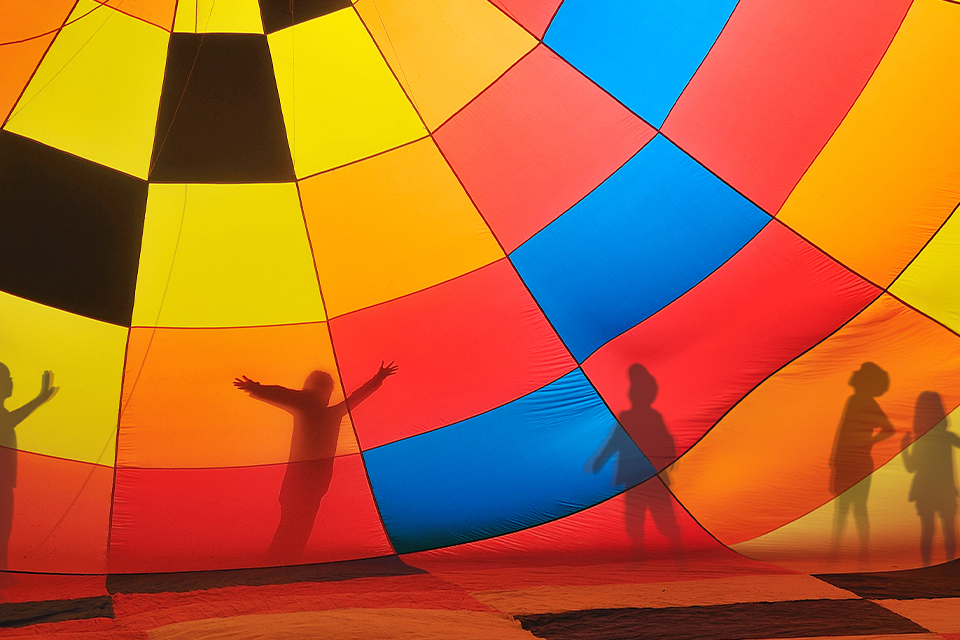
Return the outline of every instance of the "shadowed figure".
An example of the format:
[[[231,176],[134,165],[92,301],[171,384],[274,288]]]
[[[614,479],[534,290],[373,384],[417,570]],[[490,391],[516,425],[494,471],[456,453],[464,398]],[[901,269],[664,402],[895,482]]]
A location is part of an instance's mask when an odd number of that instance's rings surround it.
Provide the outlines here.
[[[8,570],[8,545],[12,529],[14,501],[14,491],[17,479],[17,438],[15,428],[37,408],[52,398],[59,388],[51,386],[52,374],[49,370],[42,374],[40,393],[36,397],[17,409],[9,410],[3,405],[13,392],[13,381],[8,367],[0,362],[0,571]]]
[[[592,471],[596,474],[613,456],[617,458],[612,484],[628,488],[632,487],[647,479],[645,471],[649,469],[648,462],[628,433],[642,438],[644,442],[651,441],[657,443],[659,457],[668,458],[671,462],[675,456],[675,443],[665,424],[661,415],[652,405],[658,390],[655,378],[641,364],[633,364],[627,369],[630,381],[629,398],[633,406],[618,416],[620,425],[612,430],[603,446],[594,456]],[[642,491],[627,491],[625,495],[625,520],[627,532],[632,542],[635,559],[641,559],[644,555],[644,529],[648,510],[659,532],[668,539],[672,553],[677,556],[681,550],[680,531],[670,501],[666,500],[656,500]],[[661,476],[665,483],[669,485],[669,480],[664,471]]]
[[[831,493],[840,497],[837,501],[833,529],[834,552],[838,551],[845,527],[848,513],[852,510],[859,537],[861,558],[865,559],[868,553],[869,533],[869,521],[867,507],[870,485],[870,475],[875,469],[872,453],[874,444],[894,435],[894,428],[875,399],[885,393],[889,387],[889,376],[882,368],[871,362],[867,362],[851,375],[848,384],[853,387],[854,393],[847,401],[836,436],[831,462]]]
[[[955,521],[958,493],[955,478],[953,447],[960,448],[960,436],[948,430],[948,422],[940,395],[936,392],[924,391],[918,396],[915,408],[913,434],[904,434],[902,458],[907,470],[914,474],[908,498],[915,506],[921,521],[921,554],[924,567],[930,564],[935,523],[935,514],[939,514],[947,561],[955,557]],[[918,439],[909,447],[912,438]],[[921,437],[925,429],[930,429]]]
[[[391,362],[388,366],[382,363],[377,373],[345,400],[334,405],[329,405],[335,382],[331,375],[322,371],[314,371],[307,377],[302,390],[294,390],[276,385],[263,385],[244,376],[235,380],[233,384],[253,397],[288,411],[294,419],[289,460],[278,498],[281,513],[279,523],[268,551],[268,558],[281,564],[298,562],[312,531],[319,509],[321,500],[328,490],[331,482],[341,420],[348,412],[378,389],[387,377],[396,373],[398,367]]]

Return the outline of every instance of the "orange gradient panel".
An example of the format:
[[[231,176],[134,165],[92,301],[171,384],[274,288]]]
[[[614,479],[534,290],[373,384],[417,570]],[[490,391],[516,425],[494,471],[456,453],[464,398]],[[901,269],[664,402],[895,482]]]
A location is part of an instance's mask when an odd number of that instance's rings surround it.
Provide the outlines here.
[[[332,317],[412,293],[471,271],[503,257],[503,252],[433,141],[428,138],[373,158],[304,180],[300,184],[302,201],[328,315]]]
[[[131,16],[160,27],[168,31],[172,31],[177,0],[95,0]]]
[[[306,457],[309,449],[290,446],[298,415],[254,397],[234,387],[234,379],[244,375],[264,385],[276,385],[300,391],[313,371],[331,373],[334,383],[329,405],[342,402],[344,398],[325,322],[308,324],[268,327],[206,329],[169,329],[135,328],[131,330],[124,380],[117,466],[165,468],[174,467],[217,467],[288,462]],[[359,451],[348,415],[339,422],[336,456]],[[372,363],[371,376],[380,362]]]
[[[922,391],[938,391],[948,412],[960,403],[960,338],[936,323],[885,295],[836,333],[768,379],[729,412],[699,443],[669,468],[671,490],[698,521],[726,545],[755,538],[807,514],[846,490],[901,451],[904,433],[914,433],[915,400]],[[882,375],[853,373],[870,361],[887,373],[888,387],[884,392]],[[855,410],[875,402],[873,409]],[[857,400],[851,382],[859,387]]]
[[[13,0],[4,2],[0,11],[0,67],[3,71],[0,75],[0,122],[6,119],[53,39],[75,4],[74,0],[51,0],[40,3],[33,0]]]
[[[114,470],[110,467],[67,460],[3,448],[2,452],[5,462],[4,476],[8,475],[9,454],[15,453],[15,487],[6,486],[0,499],[0,524],[9,526],[10,510],[12,506],[12,530],[8,541],[0,539],[0,544],[7,545],[9,570],[30,572],[103,574],[106,569],[106,548]]]

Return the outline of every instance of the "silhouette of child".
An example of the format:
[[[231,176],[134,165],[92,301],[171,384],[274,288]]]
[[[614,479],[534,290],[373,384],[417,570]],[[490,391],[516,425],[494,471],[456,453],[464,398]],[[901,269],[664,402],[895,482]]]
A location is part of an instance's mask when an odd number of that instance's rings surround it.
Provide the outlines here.
[[[656,449],[657,457],[651,456],[651,462],[657,461],[667,465],[676,457],[675,443],[664,422],[661,414],[652,406],[658,391],[656,380],[643,365],[636,363],[629,367],[628,374],[630,381],[629,398],[632,404],[631,408],[620,413],[618,419],[621,426],[614,427],[604,445],[595,455],[591,470],[596,474],[615,454],[617,458],[613,484],[628,488],[648,479],[644,472],[649,468],[647,459],[627,433],[641,436]],[[640,491],[628,491],[625,496],[625,521],[627,532],[631,540],[635,559],[641,559],[645,551],[645,531],[646,515],[649,511],[659,532],[668,539],[672,555],[678,556],[681,549],[680,531],[673,510],[672,503],[666,499],[658,499],[648,492]],[[665,483],[669,482],[665,472],[660,475]]]
[[[289,460],[278,497],[281,513],[280,520],[268,552],[268,558],[281,564],[296,562],[306,545],[318,514],[321,499],[329,489],[341,420],[348,412],[378,389],[386,378],[396,373],[398,368],[392,361],[388,366],[382,363],[377,373],[345,400],[334,405],[329,405],[335,382],[331,375],[322,371],[315,371],[309,374],[301,390],[294,390],[276,385],[263,385],[244,376],[234,380],[234,385],[257,399],[284,409],[294,416],[294,423]]]
[[[915,506],[921,521],[921,554],[924,567],[930,564],[935,523],[934,515],[939,513],[947,560],[953,559],[955,554],[955,521],[958,491],[956,486],[953,453],[953,447],[960,448],[960,436],[947,430],[948,423],[940,395],[935,392],[925,391],[918,396],[915,407],[913,437],[909,434],[904,434],[902,455],[906,470],[914,474],[908,498]],[[909,447],[912,438],[919,438]],[[923,436],[918,435],[929,429]]]
[[[848,384],[854,388],[854,393],[847,401],[842,419],[837,432],[831,463],[831,492],[839,497],[836,507],[833,532],[835,551],[839,546],[847,519],[847,513],[852,510],[860,541],[861,557],[867,556],[869,537],[869,523],[867,506],[870,484],[870,475],[875,470],[871,450],[876,443],[892,436],[895,430],[875,399],[883,394],[889,389],[889,376],[882,368],[871,362],[867,362],[851,375]]]
[[[3,406],[6,400],[13,395],[13,381],[8,367],[0,362],[0,570],[6,570],[8,566],[8,549],[9,539],[12,531],[14,495],[17,477],[17,440],[15,428],[37,408],[52,398],[59,388],[51,386],[52,375],[50,371],[45,371],[42,376],[40,392],[36,397],[17,409],[10,411]]]

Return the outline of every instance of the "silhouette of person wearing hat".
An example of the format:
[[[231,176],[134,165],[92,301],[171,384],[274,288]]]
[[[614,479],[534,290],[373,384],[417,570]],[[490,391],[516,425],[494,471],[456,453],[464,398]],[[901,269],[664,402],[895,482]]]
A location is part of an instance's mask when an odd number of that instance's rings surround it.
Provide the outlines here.
[[[859,538],[861,559],[865,559],[868,553],[869,533],[869,521],[867,507],[870,485],[870,475],[875,469],[871,451],[875,444],[894,435],[894,428],[876,400],[889,389],[889,376],[882,368],[871,362],[867,362],[851,375],[848,384],[853,387],[854,393],[848,400],[837,432],[831,462],[830,489],[837,499],[833,530],[834,550],[838,550],[845,527],[848,513],[852,512]]]

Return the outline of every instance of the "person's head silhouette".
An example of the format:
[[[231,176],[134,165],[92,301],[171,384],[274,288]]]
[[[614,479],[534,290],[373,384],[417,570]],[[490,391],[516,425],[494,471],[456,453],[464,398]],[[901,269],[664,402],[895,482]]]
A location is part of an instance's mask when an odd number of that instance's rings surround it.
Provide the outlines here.
[[[928,391],[923,391],[918,397],[915,404],[914,423],[914,430],[919,431],[925,429],[939,427],[945,429],[947,425],[946,417],[946,413],[939,393]]]
[[[329,373],[320,370],[311,372],[306,379],[303,387],[303,391],[311,393],[317,399],[328,405],[334,387],[334,381],[332,377]]]
[[[628,372],[630,383],[629,397],[634,407],[646,407],[652,405],[657,395],[658,390],[656,380],[643,365],[636,363],[629,367]]]
[[[877,397],[883,395],[889,388],[890,379],[888,373],[873,362],[866,362],[861,365],[859,369],[853,372],[848,383],[854,388],[856,392],[873,397]]]

